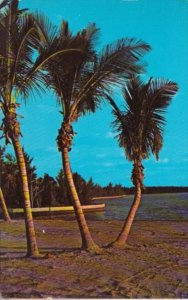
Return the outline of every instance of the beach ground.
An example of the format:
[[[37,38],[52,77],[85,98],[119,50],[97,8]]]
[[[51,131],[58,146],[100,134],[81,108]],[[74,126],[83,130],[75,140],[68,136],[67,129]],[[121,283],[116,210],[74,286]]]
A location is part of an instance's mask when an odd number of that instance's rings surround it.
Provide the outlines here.
[[[182,221],[135,221],[128,242],[132,247],[122,250],[106,250],[102,255],[94,255],[80,250],[80,237],[76,221],[54,220],[35,220],[35,224],[39,248],[41,253],[48,254],[45,259],[31,259],[25,258],[26,248],[24,221],[18,220],[10,224],[0,221],[1,231],[1,277],[0,288],[3,298],[44,298],[48,297],[59,298],[69,297],[80,298],[182,298],[188,298],[188,222]],[[88,221],[94,239],[101,246],[107,244],[115,239],[122,225],[122,221]]]

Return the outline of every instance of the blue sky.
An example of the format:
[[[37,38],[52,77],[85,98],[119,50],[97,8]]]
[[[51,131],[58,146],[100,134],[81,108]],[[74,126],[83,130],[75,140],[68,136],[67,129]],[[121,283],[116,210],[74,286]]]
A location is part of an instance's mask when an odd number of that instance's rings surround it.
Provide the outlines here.
[[[146,76],[147,80],[150,76],[171,79],[179,84],[180,90],[174,99],[167,113],[167,124],[164,136],[164,145],[158,162],[152,157],[144,162],[145,168],[145,185],[187,185],[188,181],[188,63],[188,0],[182,0],[58,0],[54,1],[50,0],[22,0],[19,5],[29,8],[33,11],[39,10],[48,16],[53,23],[59,25],[62,19],[68,20],[73,31],[77,31],[94,21],[101,30],[99,47],[123,37],[134,37],[142,39],[151,45],[152,51],[146,55],[144,59],[148,64]],[[74,127],[78,134],[74,141],[74,146],[70,154],[73,172],[77,171],[86,179],[93,178],[94,182],[104,185],[110,183],[120,183],[126,186],[131,186],[130,174],[132,166],[125,158],[123,150],[119,148],[110,125],[112,118],[110,108],[104,105],[96,114],[82,118]],[[61,158],[56,146],[57,131],[60,126],[61,118],[53,94],[48,93],[41,98],[36,98],[30,101],[20,110],[24,117],[22,121],[22,132],[24,136],[22,141],[26,151],[34,158],[34,162],[40,175],[46,172],[55,177],[61,166]]]

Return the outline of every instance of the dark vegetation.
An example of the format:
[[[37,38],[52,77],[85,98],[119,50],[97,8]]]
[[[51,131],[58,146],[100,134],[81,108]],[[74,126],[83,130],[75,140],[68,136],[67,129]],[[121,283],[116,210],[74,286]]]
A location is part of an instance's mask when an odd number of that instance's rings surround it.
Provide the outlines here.
[[[37,177],[37,170],[33,163],[33,159],[28,154],[24,152],[27,168],[32,207],[61,206],[72,205],[71,200],[71,196],[68,189],[64,173],[62,169],[60,170],[55,178],[47,174],[42,177]],[[21,201],[22,197],[21,183],[18,174],[19,172],[15,156],[5,152],[4,148],[0,147],[0,168],[1,170],[0,181],[7,204],[9,208],[21,207],[23,206]],[[134,188],[125,187],[120,184],[113,185],[111,182],[107,186],[103,187],[98,184],[95,184],[91,177],[87,182],[83,177],[77,173],[73,173],[74,181],[80,198],[83,205],[91,203],[93,197],[100,197],[130,194],[134,194]],[[188,192],[188,187],[180,187],[169,186],[165,187],[147,187],[144,191],[145,194],[155,193]]]

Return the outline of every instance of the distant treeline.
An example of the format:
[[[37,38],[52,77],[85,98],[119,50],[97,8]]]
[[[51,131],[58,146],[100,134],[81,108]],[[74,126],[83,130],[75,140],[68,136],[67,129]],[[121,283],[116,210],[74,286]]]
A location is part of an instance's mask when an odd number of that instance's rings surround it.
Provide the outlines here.
[[[99,196],[103,197],[108,196],[122,195],[126,194],[127,195],[134,194],[134,187],[129,187],[131,188],[125,187],[123,187],[123,186],[119,184],[117,185],[113,185],[110,183],[107,185],[109,186],[103,187],[98,186],[98,189],[93,191],[94,195],[93,197],[97,197]],[[188,187],[168,186],[148,186],[150,187],[145,187],[144,191],[143,189],[143,194],[147,194],[164,193],[173,193],[188,192]]]
[[[188,187],[184,186],[180,187],[176,186],[149,186],[151,187],[146,187],[146,189],[142,192],[145,194],[162,193],[173,193],[188,192]]]
[[[72,205],[70,192],[68,188],[63,170],[60,170],[56,177],[49,176],[48,173],[41,177],[37,177],[36,168],[33,164],[33,159],[26,153],[24,153],[26,162],[32,207],[58,206],[65,205]],[[4,149],[0,146],[0,185],[3,191],[8,208],[17,207],[22,207],[22,196],[20,178],[18,175],[19,172],[16,160],[13,155],[5,153]],[[95,184],[91,177],[87,182],[82,176],[77,173],[73,173],[74,181],[82,204],[87,204],[91,203],[93,197],[103,197],[130,194],[134,194],[134,188],[129,188],[125,187],[120,184],[114,184],[110,183],[106,186],[102,188],[99,184]],[[147,193],[159,193],[182,192],[188,192],[188,187],[175,187],[171,186],[169,187],[148,187],[142,192]]]

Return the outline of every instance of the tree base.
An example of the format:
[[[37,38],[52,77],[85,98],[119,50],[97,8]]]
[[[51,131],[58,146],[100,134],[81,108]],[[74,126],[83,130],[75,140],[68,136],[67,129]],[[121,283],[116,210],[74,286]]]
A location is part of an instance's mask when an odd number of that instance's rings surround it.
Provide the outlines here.
[[[8,218],[7,219],[3,219],[4,222],[7,223],[12,223],[12,220]]]
[[[35,255],[26,255],[25,257],[33,259],[42,259],[46,258],[46,255],[44,254],[39,254]]]
[[[129,247],[126,243],[124,243],[117,241],[115,241],[111,243],[106,246],[106,248],[123,249],[125,249]]]
[[[118,241],[115,241],[111,243],[106,246],[106,248],[120,249],[123,250],[123,249],[130,250],[135,250],[139,248],[126,243],[122,243]]]
[[[27,258],[38,259],[44,258],[45,255],[41,254],[39,252],[37,253],[32,254],[34,253],[28,253],[24,256]]]
[[[93,243],[92,243],[88,245],[82,245],[81,249],[93,254],[99,255],[104,253],[104,249],[100,248],[97,244]]]

